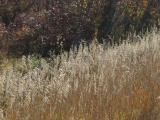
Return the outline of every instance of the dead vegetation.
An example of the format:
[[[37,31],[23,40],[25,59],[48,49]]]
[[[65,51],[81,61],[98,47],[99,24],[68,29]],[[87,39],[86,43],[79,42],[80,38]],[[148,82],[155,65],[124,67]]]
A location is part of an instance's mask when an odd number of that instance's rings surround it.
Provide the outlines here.
[[[19,60],[12,60],[9,65],[9,69],[3,69],[0,78],[1,95],[0,108],[1,119],[8,120],[86,120],[160,120],[160,40],[160,34],[155,30],[150,33],[146,34],[139,42],[132,44],[125,42],[119,46],[114,46],[106,48],[102,45],[96,44],[96,42],[92,43],[89,48],[80,46],[79,52],[70,51],[69,56],[66,52],[59,56],[48,59],[39,59],[35,56],[23,57]]]

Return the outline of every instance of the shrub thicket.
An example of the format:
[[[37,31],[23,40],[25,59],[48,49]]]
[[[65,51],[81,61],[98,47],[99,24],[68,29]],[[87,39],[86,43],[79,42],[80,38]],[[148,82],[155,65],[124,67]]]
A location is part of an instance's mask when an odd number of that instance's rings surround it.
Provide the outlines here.
[[[39,53],[46,56],[50,50],[56,50],[57,55],[61,49],[68,50],[70,49],[72,45],[79,45],[80,41],[85,40],[88,44],[94,37],[98,37],[99,41],[105,40],[106,42],[110,40],[109,36],[115,36],[115,40],[121,37],[125,37],[128,32],[132,32],[134,31],[139,32],[143,29],[145,30],[153,25],[160,26],[159,20],[159,0],[125,0],[127,1],[119,0],[82,0],[78,1],[74,0],[53,0],[17,0],[3,1],[0,2],[0,14],[1,18],[0,23],[0,49],[6,51],[10,54],[14,53],[16,55],[28,54],[35,53]]]
[[[154,25],[158,28],[160,27],[160,1],[158,0],[124,0],[126,1],[120,0],[108,0],[105,2],[104,11],[102,15],[102,22],[98,29],[98,38],[100,39],[105,38],[105,39],[110,35],[115,37],[115,39],[118,39],[120,37],[124,38],[129,32],[133,32],[140,33],[143,29],[143,32],[146,32],[148,28],[149,31]]]

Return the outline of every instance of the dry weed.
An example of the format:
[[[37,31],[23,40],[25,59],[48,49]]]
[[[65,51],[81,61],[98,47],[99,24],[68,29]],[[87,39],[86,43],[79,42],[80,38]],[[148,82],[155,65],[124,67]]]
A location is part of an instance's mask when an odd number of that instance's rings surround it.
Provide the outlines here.
[[[7,120],[160,120],[160,98],[159,100],[160,93],[160,34],[156,31],[146,34],[140,41],[134,44],[126,43],[121,44],[123,45],[106,48],[93,42],[88,49],[88,47],[80,47],[79,51],[76,53],[72,51],[69,54],[69,59],[67,53],[63,53],[60,57],[55,57],[51,60],[41,59],[36,60],[31,57],[26,58],[24,57],[17,63],[11,66],[14,66],[8,70],[3,70],[3,72],[0,76],[1,86],[0,117]]]

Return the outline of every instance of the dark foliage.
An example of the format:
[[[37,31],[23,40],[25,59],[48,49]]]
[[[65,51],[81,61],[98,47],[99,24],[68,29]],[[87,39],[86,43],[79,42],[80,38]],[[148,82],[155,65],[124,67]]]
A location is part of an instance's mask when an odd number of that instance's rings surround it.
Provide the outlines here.
[[[98,29],[98,36],[97,36],[100,41],[108,39],[108,36],[114,36],[115,40],[118,40],[119,37],[125,38],[128,33],[131,32],[136,32],[137,34],[141,32],[143,29],[143,32],[146,32],[147,28],[149,30],[155,25],[158,29],[160,26],[160,1],[158,0],[126,0],[125,2],[121,0],[107,0],[105,3],[102,20],[102,22]]]
[[[73,0],[10,0],[6,1],[1,0],[0,3],[0,50],[5,51],[9,55],[13,55],[18,56],[31,54],[38,53],[45,57],[49,55],[49,51],[55,51],[56,54],[59,54],[62,50],[68,51],[74,46],[78,47],[81,41],[85,41],[88,45],[94,37],[97,37],[100,42],[104,41],[106,42],[110,41],[109,36],[114,36],[116,41],[120,37],[124,38],[128,32],[132,32],[136,31],[138,34],[142,29],[145,31],[155,25],[159,28],[160,24],[160,20],[159,15],[160,15],[159,0],[126,0],[125,2],[122,0],[79,0],[81,1]]]

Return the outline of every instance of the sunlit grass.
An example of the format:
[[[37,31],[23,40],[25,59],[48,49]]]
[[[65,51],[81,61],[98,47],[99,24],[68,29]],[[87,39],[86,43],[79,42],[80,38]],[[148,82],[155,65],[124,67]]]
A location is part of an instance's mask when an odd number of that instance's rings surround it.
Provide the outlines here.
[[[153,31],[145,35],[139,42],[133,43],[124,43],[119,46],[104,48],[103,45],[96,44],[96,42],[92,43],[89,48],[80,46],[78,53],[71,51],[69,54],[69,59],[67,53],[63,53],[61,56],[53,57],[49,59],[43,59],[35,56],[23,57],[21,59],[11,60],[8,62],[2,61],[10,67],[2,68],[0,78],[1,96],[0,107],[1,119],[12,120],[19,120],[23,119],[28,120],[160,120],[160,98],[159,100],[160,93],[160,35],[157,31]]]

